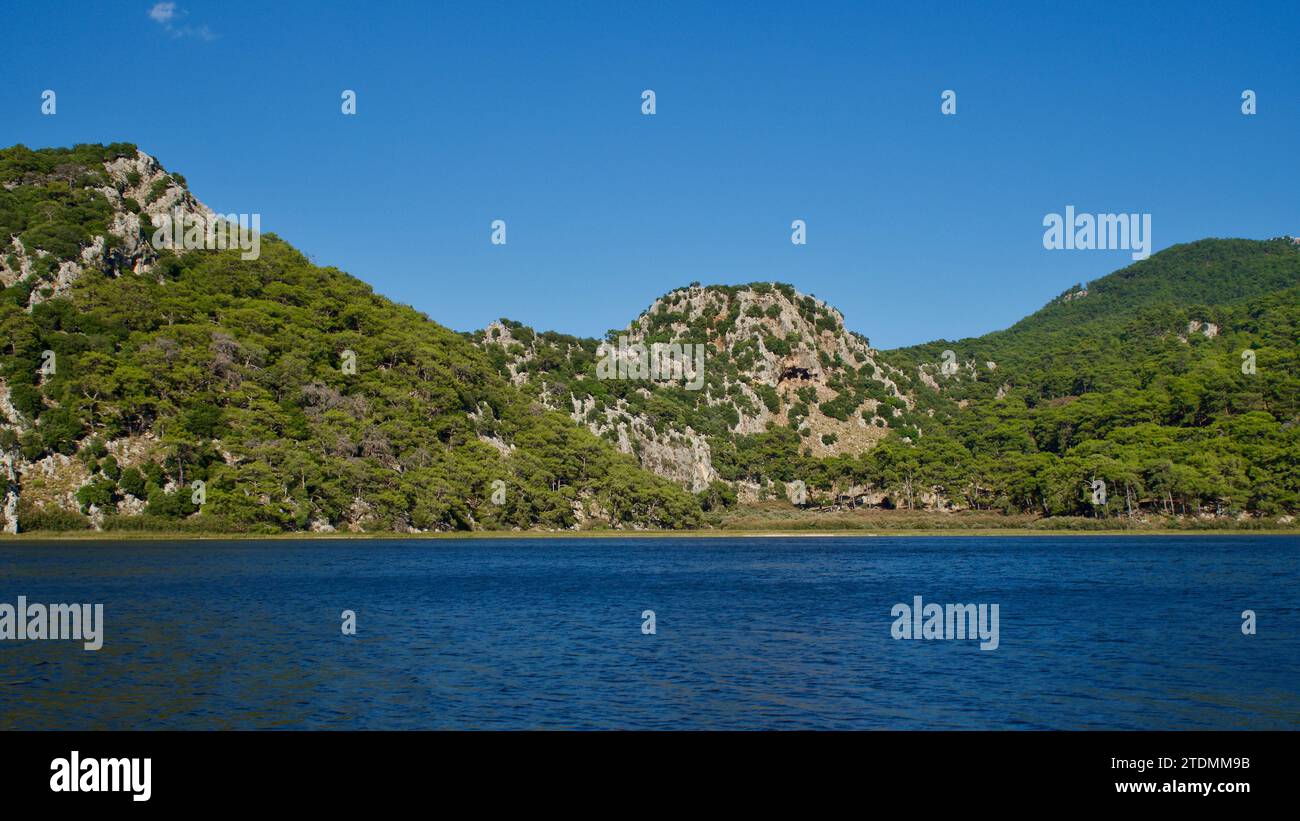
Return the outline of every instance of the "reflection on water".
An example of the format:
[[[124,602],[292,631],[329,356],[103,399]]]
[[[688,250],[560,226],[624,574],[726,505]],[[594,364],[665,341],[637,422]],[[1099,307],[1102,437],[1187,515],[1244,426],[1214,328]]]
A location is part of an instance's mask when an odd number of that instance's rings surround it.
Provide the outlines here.
[[[0,544],[0,601],[93,602],[105,604],[105,647],[86,653],[78,642],[0,641],[0,728],[1294,728],[1300,725],[1300,617],[1296,604],[1300,538],[1230,537],[687,539],[463,541],[300,541],[100,544]],[[987,602],[1001,605],[1000,647],[987,653],[971,641],[894,641],[890,608],[917,595],[929,602]],[[1240,614],[1247,608],[1258,613],[1258,635],[1242,636]],[[341,635],[340,612],[357,612],[358,636]],[[641,634],[641,612],[656,612],[657,635]]]

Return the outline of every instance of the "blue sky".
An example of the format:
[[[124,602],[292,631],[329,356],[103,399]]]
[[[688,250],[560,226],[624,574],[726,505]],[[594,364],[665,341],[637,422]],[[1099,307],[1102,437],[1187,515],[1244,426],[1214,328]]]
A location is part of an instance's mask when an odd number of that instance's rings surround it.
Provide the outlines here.
[[[784,280],[841,308],[850,326],[881,348],[978,334],[1007,326],[1064,290],[1130,263],[1128,251],[1044,251],[1042,219],[1073,204],[1079,211],[1151,213],[1155,249],[1208,236],[1267,237],[1300,233],[1300,11],[1296,3],[742,4],[675,3],[200,2],[185,0],[151,14],[156,2],[7,3],[0,63],[0,143],[36,146],[132,141],[186,177],[195,195],[219,212],[250,212],[321,264],[338,266],[456,330],[471,330],[503,315],[543,328],[592,336],[623,325],[663,292],[685,284]],[[58,114],[41,116],[40,95],[47,87],[58,93]],[[340,114],[341,90],[357,91],[357,116]],[[958,92],[956,117],[939,113],[944,88]],[[492,246],[489,224],[506,219],[508,244]],[[794,218],[808,222],[808,245],[789,242]],[[1258,93],[1258,114],[1240,114],[1242,89]],[[657,114],[641,115],[641,90],[656,90]]]

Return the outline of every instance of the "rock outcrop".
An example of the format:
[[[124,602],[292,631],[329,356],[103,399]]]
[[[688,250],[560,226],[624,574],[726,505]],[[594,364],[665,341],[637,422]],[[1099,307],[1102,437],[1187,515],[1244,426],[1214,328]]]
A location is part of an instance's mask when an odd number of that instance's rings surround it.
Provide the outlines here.
[[[51,298],[65,296],[87,267],[95,267],[117,275],[124,273],[148,274],[159,257],[159,250],[151,244],[154,219],[180,212],[186,218],[212,218],[213,211],[197,200],[183,183],[167,172],[155,158],[137,149],[133,157],[122,157],[103,163],[103,172],[96,181],[104,184],[84,185],[84,190],[102,197],[111,209],[106,232],[92,237],[75,258],[58,260],[52,276],[40,279],[31,290],[27,308]],[[0,253],[0,285],[7,288],[34,275],[36,262],[50,257],[50,252],[40,247],[28,248],[18,236],[6,238],[8,244]],[[6,183],[6,188],[15,188],[15,183]],[[73,183],[73,176],[69,173],[67,182]]]
[[[0,252],[0,287],[27,286],[26,311],[50,299],[67,296],[79,278],[90,268],[115,276],[151,274],[163,251],[151,243],[156,217],[181,215],[183,219],[212,218],[213,212],[195,198],[181,180],[168,173],[155,158],[136,148],[133,154],[102,162],[102,170],[66,165],[44,174],[29,173],[20,179],[4,182],[5,190],[13,190],[19,185],[66,186],[79,190],[89,201],[107,204],[106,230],[81,243],[75,255],[59,257],[39,245],[28,246],[18,235],[2,238],[7,244]],[[5,532],[19,532],[20,487],[24,505],[35,509],[58,508],[77,511],[76,490],[88,477],[67,456],[56,456],[33,462],[25,460],[15,447],[0,454],[0,475],[6,479],[2,526]],[[0,428],[16,441],[32,427],[13,405],[7,385],[0,378]],[[144,502],[132,498],[118,506],[127,512],[139,512]],[[102,516],[102,511],[91,511],[93,522]]]
[[[864,336],[845,330],[842,314],[824,302],[782,284],[756,283],[745,286],[691,286],[666,293],[623,329],[604,341],[539,332],[509,320],[496,321],[472,338],[495,355],[500,369],[516,385],[532,387],[547,406],[568,412],[574,420],[636,456],[643,467],[697,492],[720,478],[712,452],[719,439],[763,433],[773,425],[798,431],[809,454],[816,457],[863,453],[888,433],[892,421],[913,402],[896,381],[903,373],[885,362]],[[641,352],[649,359],[666,345],[681,345],[688,358],[700,355],[704,376],[693,386],[687,378],[640,378],[631,380],[632,388],[608,390],[591,382],[626,378],[620,369],[601,374],[601,358],[614,355],[628,361]],[[669,396],[686,411],[678,417],[655,405],[655,397]]]

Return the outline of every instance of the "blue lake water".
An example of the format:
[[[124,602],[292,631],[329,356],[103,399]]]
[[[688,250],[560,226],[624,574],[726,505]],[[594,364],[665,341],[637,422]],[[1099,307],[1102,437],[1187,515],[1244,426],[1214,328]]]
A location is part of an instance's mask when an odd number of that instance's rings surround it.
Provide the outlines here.
[[[0,602],[103,603],[104,647],[92,653],[69,641],[0,641],[0,728],[676,728],[759,729],[832,728],[1297,728],[1300,724],[1300,537],[1193,536],[1185,537],[1041,537],[267,541],[98,544],[0,543]],[[891,607],[919,595],[927,602],[999,604],[999,647],[982,652],[977,641],[894,640]],[[342,635],[340,613],[348,608],[357,614],[357,636]],[[1243,635],[1241,613],[1257,613],[1257,635]],[[654,610],[656,634],[642,634],[644,610]]]

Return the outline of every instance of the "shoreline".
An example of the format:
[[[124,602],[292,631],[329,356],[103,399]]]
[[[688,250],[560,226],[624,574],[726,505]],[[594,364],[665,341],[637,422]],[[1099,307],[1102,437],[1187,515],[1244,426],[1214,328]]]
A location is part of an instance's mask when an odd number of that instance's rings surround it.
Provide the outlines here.
[[[981,537],[1078,537],[1151,536],[1300,536],[1300,529],[1200,529],[1196,530],[1164,529],[1051,530],[1024,528],[973,528],[882,530],[711,530],[677,531],[668,530],[640,531],[601,530],[597,531],[462,531],[439,533],[282,533],[260,534],[238,533],[98,532],[37,532],[0,535],[0,546],[42,542],[81,542],[170,541],[193,542],[228,541],[393,541],[493,540],[618,539],[818,538]]]

